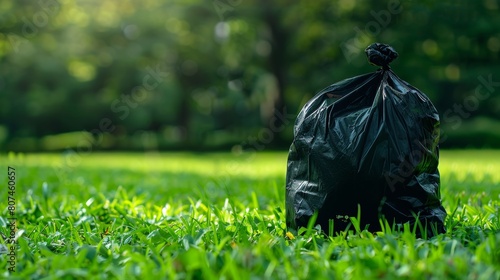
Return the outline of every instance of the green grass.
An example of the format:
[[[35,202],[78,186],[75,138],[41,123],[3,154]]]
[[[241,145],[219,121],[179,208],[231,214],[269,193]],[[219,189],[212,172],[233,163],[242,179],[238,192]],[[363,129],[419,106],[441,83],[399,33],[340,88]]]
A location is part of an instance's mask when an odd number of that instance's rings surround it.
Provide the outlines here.
[[[7,189],[7,165],[16,168],[17,184],[16,194],[18,227],[17,273],[8,275],[6,254],[0,254],[0,278],[23,279],[446,279],[500,279],[500,151],[442,151],[440,164],[443,203],[449,214],[446,224],[449,233],[427,240],[417,239],[409,227],[402,232],[387,231],[376,233],[350,231],[336,236],[326,237],[313,228],[304,229],[297,235],[287,234],[284,213],[284,190],[287,153],[238,154],[149,153],[141,154],[84,154],[79,156],[56,154],[5,155],[0,157],[0,182]],[[7,194],[2,191],[0,232],[7,237]]]

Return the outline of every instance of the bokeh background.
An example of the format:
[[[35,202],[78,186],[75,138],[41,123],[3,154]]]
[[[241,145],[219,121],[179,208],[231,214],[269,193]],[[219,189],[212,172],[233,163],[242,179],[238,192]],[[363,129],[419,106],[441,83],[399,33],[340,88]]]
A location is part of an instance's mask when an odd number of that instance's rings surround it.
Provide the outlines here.
[[[67,0],[15,1],[0,1],[0,149],[4,151],[58,151],[72,149],[83,152],[98,150],[244,150],[287,149],[291,141],[294,117],[307,100],[324,87],[340,80],[377,70],[366,62],[364,48],[375,41],[391,44],[401,55],[391,66],[399,76],[428,95],[440,112],[442,120],[442,148],[500,148],[500,0],[419,1],[317,0],[313,1],[257,0],[143,0],[71,1]]]

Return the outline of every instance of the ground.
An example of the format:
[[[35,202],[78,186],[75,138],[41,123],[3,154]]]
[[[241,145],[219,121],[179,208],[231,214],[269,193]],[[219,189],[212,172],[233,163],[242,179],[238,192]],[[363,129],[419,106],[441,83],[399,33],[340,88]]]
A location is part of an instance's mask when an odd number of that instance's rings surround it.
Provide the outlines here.
[[[398,232],[387,231],[375,233],[353,230],[337,236],[324,236],[313,228],[300,230],[298,235],[287,232],[284,218],[284,189],[287,153],[281,152],[236,154],[222,153],[110,153],[14,154],[0,156],[1,181],[5,189],[11,188],[1,202],[0,231],[3,236],[0,254],[2,278],[21,279],[176,279],[394,279],[500,279],[500,151],[480,151],[442,151],[440,164],[443,204],[449,214],[446,221],[447,233],[428,240],[415,238],[411,228]],[[9,258],[11,217],[15,217],[15,257]],[[7,199],[15,199],[14,215],[10,216]],[[16,176],[3,176],[13,170]],[[9,267],[17,272],[9,274]],[[8,264],[14,258],[15,266]]]

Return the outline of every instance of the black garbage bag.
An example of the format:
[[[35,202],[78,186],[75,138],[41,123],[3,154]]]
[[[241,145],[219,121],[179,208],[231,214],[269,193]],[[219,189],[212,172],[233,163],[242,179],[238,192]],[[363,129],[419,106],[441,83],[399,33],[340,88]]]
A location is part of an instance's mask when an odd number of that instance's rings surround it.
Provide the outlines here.
[[[446,232],[443,223],[447,213],[440,203],[440,178],[438,168],[439,117],[437,111],[427,96],[417,89],[399,78],[388,66],[398,55],[391,46],[376,43],[369,46],[365,51],[370,62],[381,67],[378,71],[344,80],[327,87],[315,95],[300,111],[294,126],[294,139],[289,152],[286,182],[286,221],[289,228],[305,227],[316,211],[316,221],[326,233],[329,229],[329,220],[333,220],[333,232],[340,232],[351,226],[349,217],[357,217],[360,208],[361,229],[367,229],[373,232],[381,230],[380,221],[386,221],[392,228],[407,223],[417,227],[417,235],[425,232],[426,236]]]

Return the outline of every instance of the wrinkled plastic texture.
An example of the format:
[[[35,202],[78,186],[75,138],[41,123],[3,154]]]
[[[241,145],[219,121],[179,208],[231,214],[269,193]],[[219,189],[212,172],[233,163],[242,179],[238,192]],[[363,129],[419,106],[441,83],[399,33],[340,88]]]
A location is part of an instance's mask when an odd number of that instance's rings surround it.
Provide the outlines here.
[[[382,66],[378,71],[344,80],[329,86],[314,96],[300,111],[294,126],[294,139],[289,152],[286,182],[286,221],[289,228],[305,227],[314,213],[318,213],[316,221],[325,232],[329,232],[329,220],[333,220],[334,232],[345,230],[349,225],[353,230],[349,217],[357,217],[360,208],[361,228],[376,231],[381,229],[379,220],[383,217],[391,226],[409,223],[413,227],[417,221],[417,232],[425,231],[428,236],[445,231],[443,223],[447,213],[440,203],[440,178],[438,168],[439,117],[437,111],[427,96],[417,89],[399,78],[389,67],[389,62],[399,56],[390,46],[376,43],[368,47],[366,52],[371,63]]]

